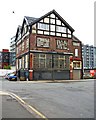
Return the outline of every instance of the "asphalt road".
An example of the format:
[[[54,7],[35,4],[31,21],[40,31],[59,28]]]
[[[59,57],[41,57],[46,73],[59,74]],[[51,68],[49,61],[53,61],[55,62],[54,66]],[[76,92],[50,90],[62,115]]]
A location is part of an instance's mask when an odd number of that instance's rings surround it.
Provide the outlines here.
[[[20,81],[14,82],[16,81],[9,81],[1,78],[0,80],[2,84],[2,86],[1,90],[6,91],[8,91],[14,93],[24,100],[26,102],[35,108],[42,113],[48,118],[94,118],[94,80],[86,80],[86,82],[77,82],[59,83],[46,83],[42,82]]]

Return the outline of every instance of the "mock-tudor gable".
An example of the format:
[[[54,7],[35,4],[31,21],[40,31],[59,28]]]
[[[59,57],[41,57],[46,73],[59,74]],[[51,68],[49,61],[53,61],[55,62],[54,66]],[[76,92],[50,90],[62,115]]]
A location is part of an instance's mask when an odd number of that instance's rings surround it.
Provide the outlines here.
[[[62,17],[54,10],[53,10],[51,11],[39,18],[35,18],[35,19],[32,23],[32,25],[35,23],[39,22],[41,20],[42,22],[42,18],[43,20],[46,16],[47,17],[51,16],[53,19],[55,16],[63,22],[73,33],[74,31],[74,30]],[[53,16],[54,16],[54,17],[53,18]]]
[[[73,35],[74,30],[59,14],[54,10],[51,11],[44,15],[39,18],[30,17],[28,16],[24,16],[23,22],[21,27],[21,31],[19,32],[21,32],[21,36],[23,36],[28,32],[39,34],[54,36],[56,36],[68,38],[72,38],[72,33]],[[17,37],[16,36],[16,40],[18,36],[18,33],[16,33]]]
[[[34,21],[31,22],[31,25],[32,33],[34,33],[46,35],[56,36],[63,37],[72,38],[72,34],[74,31],[74,30],[61,16],[54,10],[51,11],[43,16],[39,18],[34,20]]]

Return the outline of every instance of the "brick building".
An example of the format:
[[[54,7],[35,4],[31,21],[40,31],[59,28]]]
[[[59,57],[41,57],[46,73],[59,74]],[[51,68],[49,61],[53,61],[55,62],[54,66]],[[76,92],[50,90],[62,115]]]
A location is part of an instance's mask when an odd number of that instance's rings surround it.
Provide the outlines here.
[[[14,35],[11,39],[10,44],[10,65],[13,66],[11,67],[16,66],[16,56],[15,47],[16,49],[15,42],[15,37]]]
[[[18,26],[16,34],[16,40],[15,38],[16,46],[16,68],[18,76],[21,79],[19,80],[24,80],[28,78],[30,80],[34,80],[53,79],[78,79],[82,78],[82,53],[81,41],[79,40],[74,36],[73,35],[74,29],[57,13],[54,9],[43,16],[39,18],[37,18],[25,16],[23,21],[22,26]]]
[[[96,68],[96,47],[95,46],[86,44],[87,45],[82,44],[82,53],[83,63],[84,69],[92,69]]]
[[[10,65],[10,54],[8,49],[2,49],[2,51],[0,53],[0,69],[4,68],[4,66],[6,66]]]

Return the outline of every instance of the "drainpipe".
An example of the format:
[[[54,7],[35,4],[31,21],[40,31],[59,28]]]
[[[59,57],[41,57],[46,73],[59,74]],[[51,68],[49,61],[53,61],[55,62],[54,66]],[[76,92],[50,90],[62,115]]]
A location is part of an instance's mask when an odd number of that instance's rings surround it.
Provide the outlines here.
[[[29,53],[28,51],[29,55],[28,59],[29,57],[28,64],[28,80],[30,80],[30,72],[29,74],[30,66],[30,37],[31,29],[31,25],[29,25],[30,29],[29,27]]]
[[[84,57],[82,57],[82,42],[80,42],[81,50],[81,68],[82,66],[81,71],[81,79],[83,79],[84,69]]]

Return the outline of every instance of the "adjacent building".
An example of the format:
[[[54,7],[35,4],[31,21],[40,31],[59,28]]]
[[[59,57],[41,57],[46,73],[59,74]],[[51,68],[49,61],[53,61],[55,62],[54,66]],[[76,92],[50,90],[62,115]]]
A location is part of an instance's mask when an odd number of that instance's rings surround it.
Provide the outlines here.
[[[2,52],[0,52],[0,69],[2,69]]]
[[[37,18],[25,16],[23,21],[22,26],[18,26],[16,34],[16,40],[15,38],[16,46],[16,68],[17,74],[20,79],[20,80],[24,80],[29,79],[27,80],[32,80],[55,79],[81,79],[82,77],[82,44],[80,40],[76,38],[73,34],[74,30],[55,10],[53,10],[51,11],[39,18]]]
[[[85,45],[83,43],[82,47],[82,51],[83,63],[84,69],[92,69],[96,68],[96,47],[95,47],[92,45],[87,45],[89,44]]]
[[[15,52],[16,45],[15,44],[15,38],[17,37],[13,36],[11,39],[10,44],[10,50],[11,52]]]
[[[96,68],[96,47],[94,47],[94,68]]]
[[[10,66],[11,67],[11,69],[13,69],[16,70],[16,67],[14,67],[16,65],[16,52],[14,56],[14,52],[10,52],[9,49],[2,49],[2,51],[0,51],[0,69],[3,69],[6,68],[7,66]],[[14,58],[14,59],[13,59]],[[13,67],[14,67],[14,68]]]
[[[15,39],[17,37],[13,36],[11,39],[10,46],[10,63],[11,67],[15,67],[16,65],[16,52],[15,48],[16,50]]]
[[[9,57],[10,59],[10,54],[8,49],[2,49],[2,51],[0,53],[0,69],[4,68],[4,66],[6,66],[10,65],[10,61]]]

